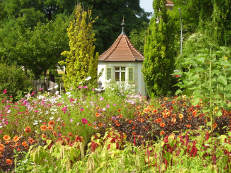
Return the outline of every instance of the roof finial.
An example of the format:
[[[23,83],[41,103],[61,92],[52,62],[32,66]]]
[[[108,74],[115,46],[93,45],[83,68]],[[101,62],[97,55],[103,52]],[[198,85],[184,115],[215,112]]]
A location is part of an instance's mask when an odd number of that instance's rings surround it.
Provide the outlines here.
[[[124,15],[123,18],[121,25],[122,27],[122,33],[120,34],[125,34],[124,30],[125,24],[124,19]]]

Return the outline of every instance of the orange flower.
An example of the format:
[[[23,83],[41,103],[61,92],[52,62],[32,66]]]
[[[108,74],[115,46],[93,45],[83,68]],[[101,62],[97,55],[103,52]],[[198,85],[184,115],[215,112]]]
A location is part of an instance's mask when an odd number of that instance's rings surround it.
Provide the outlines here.
[[[160,127],[165,127],[165,123],[160,123]]]
[[[197,111],[195,109],[192,113],[195,118],[197,114]]]
[[[68,136],[73,136],[72,132],[68,132]]]
[[[56,131],[54,131],[52,132],[55,137],[57,137],[57,135]]]
[[[213,129],[214,129],[218,126],[217,125],[215,122],[213,125]]]
[[[183,114],[179,114],[179,118],[182,119],[183,119],[184,115]]]
[[[171,121],[173,123],[177,122],[176,121],[176,118],[172,118]]]
[[[6,159],[6,164],[11,165],[13,164],[13,161],[10,159]]]
[[[143,112],[145,113],[149,113],[151,111],[150,107],[148,107],[144,109]]]
[[[165,132],[164,131],[160,131],[160,134],[161,136],[165,134]]]
[[[26,147],[24,148],[28,147],[28,144],[25,140],[23,143],[22,141],[22,146]]]
[[[53,126],[50,125],[46,128],[48,128],[48,130],[53,130]]]
[[[54,120],[52,120],[48,122],[48,126],[54,126],[55,123]]]
[[[18,136],[14,136],[13,139],[13,140],[15,143],[19,141],[20,138]]]
[[[141,123],[145,121],[143,120],[145,119],[141,118],[139,120]]]
[[[3,138],[5,141],[8,141],[12,138],[8,135],[4,135]]]
[[[188,128],[191,128],[191,125],[189,124],[184,125]]]
[[[34,139],[30,137],[28,140],[29,143],[32,144],[36,141]]]
[[[30,133],[31,132],[31,128],[28,126],[23,130],[27,133]]]
[[[100,113],[96,112],[95,116],[98,117],[102,116],[101,115]]]
[[[46,125],[42,125],[41,127],[40,125],[40,129],[43,131],[46,131],[47,127]]]
[[[102,123],[98,123],[98,127],[102,127],[104,125]]]
[[[0,152],[4,152],[5,146],[4,145],[0,143]]]
[[[159,118],[154,121],[157,123],[161,123],[163,121],[161,120],[163,119]]]

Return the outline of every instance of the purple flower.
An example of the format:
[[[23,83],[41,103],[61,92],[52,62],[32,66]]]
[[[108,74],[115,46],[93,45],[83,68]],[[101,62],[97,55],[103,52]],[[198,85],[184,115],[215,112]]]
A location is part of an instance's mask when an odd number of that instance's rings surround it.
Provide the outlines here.
[[[83,124],[87,124],[88,123],[87,119],[83,118],[82,121]]]

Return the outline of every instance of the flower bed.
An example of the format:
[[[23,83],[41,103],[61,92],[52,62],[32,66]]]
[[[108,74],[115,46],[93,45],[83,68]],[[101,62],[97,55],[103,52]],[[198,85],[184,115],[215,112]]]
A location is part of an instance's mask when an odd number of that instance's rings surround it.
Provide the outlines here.
[[[83,95],[81,91],[76,93],[68,93],[62,96],[56,95],[50,96],[45,94],[36,96],[33,93],[17,102],[13,102],[8,98],[3,95],[0,106],[1,110],[0,115],[0,166],[2,171],[12,171],[26,172],[25,169],[49,172],[65,171],[82,172],[89,170],[110,171],[113,169],[132,171],[156,171],[161,170],[165,171],[179,169],[175,166],[182,162],[184,166],[181,168],[193,169],[192,165],[187,165],[186,162],[192,161],[192,163],[197,159],[202,161],[196,165],[201,169],[230,170],[230,136],[231,113],[227,111],[223,110],[223,115],[215,119],[214,128],[213,132],[206,126],[209,119],[207,115],[203,113],[202,104],[194,106],[190,104],[190,100],[184,97],[166,98],[157,99],[151,102],[147,102],[140,98],[133,97],[133,102],[129,99],[123,99],[112,92],[99,94],[93,94]],[[121,169],[116,166],[121,158],[124,162]],[[101,166],[105,164],[111,164],[111,168]],[[104,164],[100,165],[97,160],[101,160]],[[139,162],[139,167],[133,166]],[[138,160],[129,160],[130,157]],[[62,151],[66,151],[62,155]]]

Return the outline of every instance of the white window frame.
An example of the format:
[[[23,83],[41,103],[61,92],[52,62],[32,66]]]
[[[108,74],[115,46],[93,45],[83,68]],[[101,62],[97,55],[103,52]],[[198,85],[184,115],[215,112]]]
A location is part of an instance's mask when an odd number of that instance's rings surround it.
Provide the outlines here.
[[[125,82],[126,81],[126,67],[124,66],[115,66],[114,69],[115,81],[118,82]],[[115,76],[116,72],[119,72],[119,79],[120,80],[116,81],[116,74]],[[125,74],[124,78],[125,77],[124,81],[121,81],[122,74],[121,76],[122,72],[124,72]],[[117,71],[116,68],[119,68]],[[122,69],[123,68],[125,69]]]
[[[106,74],[105,74],[107,82],[108,80],[112,80],[112,72],[112,68],[110,67],[106,67]],[[111,73],[110,71],[110,76],[111,78],[109,79],[108,78],[108,69],[110,69]]]
[[[128,76],[128,80],[126,80],[130,83],[134,82],[135,80],[135,70],[134,72],[135,68],[133,67],[128,67],[127,74],[128,72],[127,78]],[[132,80],[130,80],[130,68],[132,71]]]

